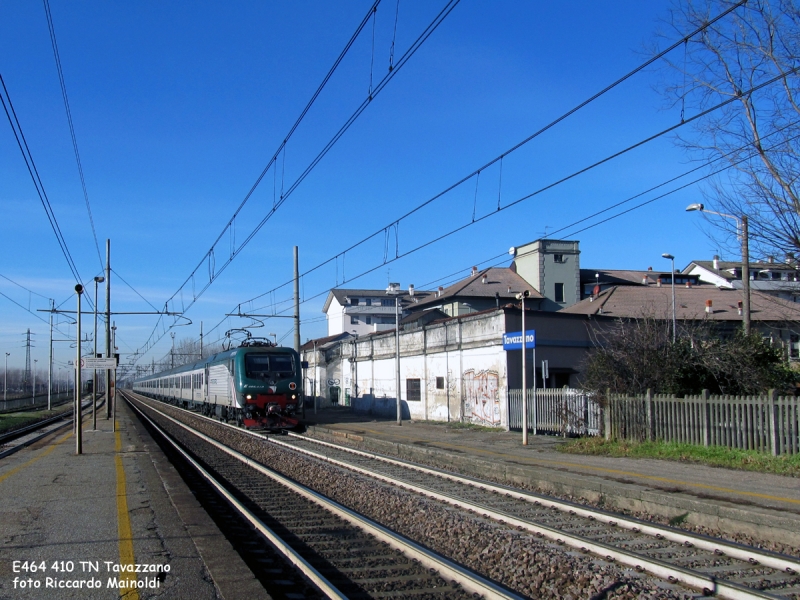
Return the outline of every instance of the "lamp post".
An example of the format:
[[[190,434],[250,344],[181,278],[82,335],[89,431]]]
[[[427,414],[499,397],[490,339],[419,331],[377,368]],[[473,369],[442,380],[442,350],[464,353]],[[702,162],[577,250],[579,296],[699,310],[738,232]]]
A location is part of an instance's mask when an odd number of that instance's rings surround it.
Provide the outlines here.
[[[732,219],[737,223],[737,228],[741,233],[742,259],[742,268],[743,298],[742,302],[743,314],[743,328],[746,335],[749,335],[751,325],[749,259],[748,218],[746,214],[739,217],[706,209],[702,203],[695,203],[687,206],[686,211],[695,211],[708,213]]]
[[[356,330],[351,330],[354,337],[353,345],[352,360],[353,373],[352,374],[351,407],[353,404],[353,399],[357,397],[358,392],[357,373],[357,362],[358,350],[357,346],[358,336]]]
[[[402,426],[401,411],[400,367],[399,325],[400,305],[400,296],[402,293],[399,283],[390,283],[386,290],[386,293],[395,297],[395,316],[396,334],[395,338],[396,344],[396,405],[397,413],[396,417],[398,426]]]
[[[7,352],[5,354],[5,359],[4,380],[4,402],[8,401],[7,400],[7,364],[8,358],[11,354]]]
[[[98,283],[105,282],[105,277],[101,276],[95,276],[94,279],[95,284],[94,311],[94,356],[97,357],[97,319],[98,313],[97,309]],[[96,430],[96,406],[98,386],[97,383],[97,370],[94,368],[93,375],[92,411],[93,430]]]
[[[82,454],[82,431],[81,408],[81,319],[81,296],[84,290],[82,284],[76,284],[75,289],[77,300],[77,338],[76,351],[75,374],[75,413],[76,454]]]
[[[662,257],[671,261],[671,278],[672,310],[672,337],[673,345],[676,341],[676,311],[675,288],[675,279],[674,256],[668,253],[663,253]]]
[[[113,370],[109,371],[112,377],[111,382],[107,384],[107,387],[111,388],[111,397],[113,401],[112,428],[112,432],[116,432],[116,365]],[[110,358],[116,358],[116,345],[115,334],[117,329],[114,322],[111,328],[111,349]],[[173,343],[174,341],[174,333],[173,335]]]
[[[530,292],[527,290],[518,293],[516,297],[521,301],[521,317],[522,321],[521,325],[522,333],[522,422],[522,445],[528,445],[528,409],[527,386],[527,365],[526,356],[527,344],[525,318],[525,299],[529,296]]]
[[[33,376],[33,387],[32,404],[35,405],[36,385],[36,369],[38,361],[38,359],[34,359]]]

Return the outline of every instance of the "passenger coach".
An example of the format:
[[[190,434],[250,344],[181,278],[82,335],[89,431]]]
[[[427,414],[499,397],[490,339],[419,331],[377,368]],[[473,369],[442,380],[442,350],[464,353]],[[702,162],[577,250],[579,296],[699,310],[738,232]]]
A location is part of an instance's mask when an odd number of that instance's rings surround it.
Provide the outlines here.
[[[302,404],[302,366],[298,354],[291,348],[271,346],[265,343],[256,343],[222,352],[201,361],[133,380],[133,389],[138,393],[187,408],[198,410],[205,415],[236,423],[247,428],[264,428],[275,430],[296,428],[300,424],[299,414]]]

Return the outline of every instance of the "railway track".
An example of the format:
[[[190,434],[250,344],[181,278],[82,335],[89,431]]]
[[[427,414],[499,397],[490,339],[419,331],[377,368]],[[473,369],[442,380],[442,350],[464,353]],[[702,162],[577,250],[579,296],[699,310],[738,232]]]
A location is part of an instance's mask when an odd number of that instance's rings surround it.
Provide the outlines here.
[[[10,455],[24,448],[65,427],[73,422],[72,413],[65,413],[32,424],[21,428],[15,429],[0,436],[0,458]],[[91,400],[86,402],[82,406],[82,412],[91,406]]]
[[[285,466],[299,461],[290,455],[300,453],[314,461],[324,461],[333,468],[344,470],[386,485],[398,486],[463,513],[467,512],[480,521],[489,521],[516,532],[524,532],[545,540],[562,552],[582,554],[592,553],[607,562],[655,575],[666,582],[690,587],[702,594],[728,598],[800,598],[800,563],[794,558],[625,517],[483,481],[473,479],[300,436],[269,437],[231,427],[228,435],[247,440],[235,443],[246,448],[261,447],[277,448],[281,451],[273,458],[287,473],[296,471]],[[212,421],[206,428],[228,428],[218,422]],[[193,413],[185,411],[190,420],[199,418]],[[255,456],[265,453],[264,449],[248,453]],[[275,451],[266,451],[267,455],[275,455]],[[513,566],[503,572],[515,571]]]
[[[703,590],[704,594],[730,598],[800,598],[800,559],[619,515],[573,503],[435,469],[290,433],[287,440],[270,439],[270,442],[405,488],[480,514],[561,542],[584,551],[588,550],[612,560]]]
[[[306,580],[299,589],[291,584],[292,597],[369,598],[396,597],[428,599],[447,598],[516,598],[520,597],[385,528],[259,464],[170,417],[134,401],[133,406],[154,428],[170,439],[176,450],[257,530],[294,566],[272,568],[272,580],[282,581],[288,576],[297,579],[296,569]],[[308,587],[317,588],[316,594],[309,595]]]

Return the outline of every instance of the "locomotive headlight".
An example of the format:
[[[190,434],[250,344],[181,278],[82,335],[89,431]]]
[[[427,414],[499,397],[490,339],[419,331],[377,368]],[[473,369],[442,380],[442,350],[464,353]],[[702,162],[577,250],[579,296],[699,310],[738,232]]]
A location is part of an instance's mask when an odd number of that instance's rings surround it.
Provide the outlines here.
[[[295,400],[296,399],[296,395],[294,393],[291,397],[292,400]]]
[[[246,399],[248,400],[252,400],[252,395],[248,394],[247,396],[246,394]]]

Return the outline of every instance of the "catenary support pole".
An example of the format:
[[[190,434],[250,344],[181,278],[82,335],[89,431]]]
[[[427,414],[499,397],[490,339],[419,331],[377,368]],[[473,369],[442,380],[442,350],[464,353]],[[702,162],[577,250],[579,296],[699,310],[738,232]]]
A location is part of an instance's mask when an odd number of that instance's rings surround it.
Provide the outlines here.
[[[297,246],[294,246],[293,252],[294,258],[294,349],[299,355],[300,349],[300,308],[299,285],[299,251]]]

